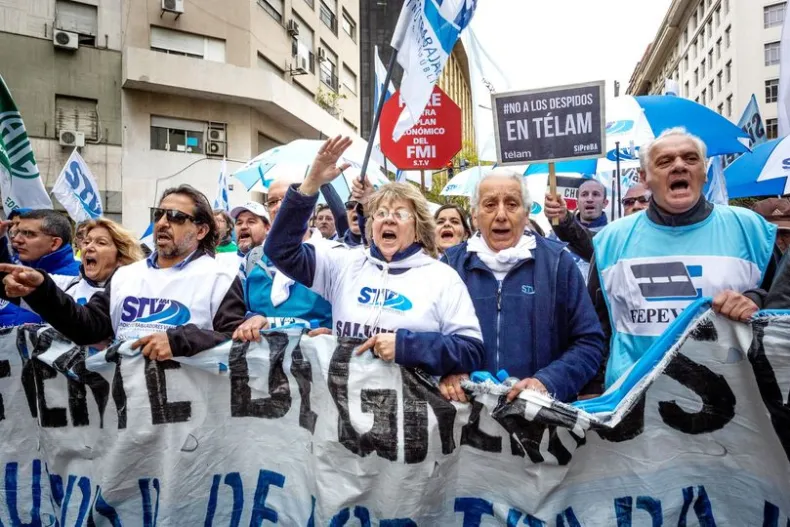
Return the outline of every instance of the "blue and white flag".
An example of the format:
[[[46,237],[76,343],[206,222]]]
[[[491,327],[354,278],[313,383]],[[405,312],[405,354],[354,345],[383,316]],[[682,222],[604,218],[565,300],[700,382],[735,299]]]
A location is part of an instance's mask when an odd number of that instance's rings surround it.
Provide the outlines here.
[[[710,160],[707,176],[707,180],[704,189],[705,198],[710,202],[719,205],[728,205],[728,195],[727,186],[724,174],[724,160],[723,156],[713,156]]]
[[[751,142],[750,146],[753,147],[765,143],[768,139],[755,95],[753,94],[740,119],[738,125],[742,130],[748,134]]]
[[[52,203],[42,181],[32,148],[20,113],[2,76],[0,76],[0,191],[3,209],[6,216],[13,210],[19,208],[42,209],[52,209]]]
[[[154,242],[153,231],[153,224],[149,224],[145,232],[142,236],[140,240],[141,244],[146,246],[153,251],[156,247]]]
[[[430,98],[434,86],[439,80],[443,69],[461,33],[471,20],[477,4],[477,0],[408,0],[403,5],[391,44],[398,52],[398,62],[404,70],[401,86],[400,96],[405,106],[393,131],[393,139],[397,141],[418,122]]]
[[[52,189],[52,193],[63,206],[74,222],[79,223],[89,220],[99,218],[104,213],[99,188],[93,175],[76,147],[65,164]]]
[[[230,211],[228,193],[228,184],[226,175],[227,171],[227,160],[223,158],[223,159],[219,176],[218,181],[217,193],[213,204],[213,208],[223,210],[227,212]]]

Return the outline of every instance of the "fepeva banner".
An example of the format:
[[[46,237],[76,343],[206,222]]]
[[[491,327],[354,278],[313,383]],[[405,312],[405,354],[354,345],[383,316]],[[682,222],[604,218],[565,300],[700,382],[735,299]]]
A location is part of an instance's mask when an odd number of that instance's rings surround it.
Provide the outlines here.
[[[431,378],[353,351],[359,341],[329,337],[308,338],[295,331],[267,333],[261,344],[227,344],[190,358],[152,363],[122,343],[93,356],[48,329],[11,329],[0,333],[0,472],[5,480],[0,490],[0,520],[4,526],[265,526],[522,526],[749,525],[786,526],[790,512],[790,415],[787,398],[790,387],[790,315],[765,315],[750,327],[704,313],[672,337],[652,368],[630,385],[626,382],[602,397],[573,407],[532,392],[507,405],[495,386],[475,385],[472,404],[450,404],[440,397]]]
[[[606,151],[605,120],[605,81],[502,93],[491,94],[498,163],[502,165],[518,165],[604,157]]]

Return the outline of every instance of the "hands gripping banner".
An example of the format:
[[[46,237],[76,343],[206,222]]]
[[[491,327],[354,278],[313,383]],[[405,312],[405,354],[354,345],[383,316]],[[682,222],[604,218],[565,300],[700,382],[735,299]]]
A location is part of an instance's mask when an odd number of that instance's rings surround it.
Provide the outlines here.
[[[787,525],[790,508],[790,316],[763,315],[750,326],[728,322],[707,311],[681,333],[677,340],[611,411],[591,414],[530,392],[508,405],[492,386],[475,385],[472,404],[452,404],[441,399],[430,378],[353,352],[357,341],[327,337],[307,338],[294,331],[268,333],[261,344],[227,344],[194,357],[153,363],[122,344],[92,356],[49,329],[11,329],[0,333],[0,469],[5,479],[0,494],[1,525],[144,525],[428,526],[433,525],[581,526],[684,525]]]

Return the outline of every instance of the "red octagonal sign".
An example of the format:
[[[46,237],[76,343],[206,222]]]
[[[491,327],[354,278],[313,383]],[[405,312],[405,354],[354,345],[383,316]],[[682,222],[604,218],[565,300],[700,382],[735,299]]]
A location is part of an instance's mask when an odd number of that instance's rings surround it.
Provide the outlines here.
[[[401,103],[399,90],[384,105],[380,122],[381,148],[386,157],[394,163],[396,167],[402,170],[441,170],[462,148],[462,132],[461,111],[458,105],[437,86],[435,86],[428,104],[417,124],[403,135],[399,141],[393,141],[392,135],[397,121],[404,107]]]

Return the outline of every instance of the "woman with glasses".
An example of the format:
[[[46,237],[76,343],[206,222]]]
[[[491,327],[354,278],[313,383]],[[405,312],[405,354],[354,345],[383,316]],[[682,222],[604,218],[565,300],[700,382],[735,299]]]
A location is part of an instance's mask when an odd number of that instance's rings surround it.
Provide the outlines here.
[[[434,235],[434,223],[425,199],[416,188],[408,184],[395,183],[386,185],[374,193],[366,205],[366,236],[371,242],[370,248],[363,251],[319,244],[311,246],[302,243],[302,237],[316,201],[319,188],[337,178],[349,165],[336,166],[337,161],[352,142],[349,138],[337,137],[324,142],[303,184],[289,187],[264,249],[265,254],[287,275],[308,287],[329,301],[332,307],[333,327],[335,336],[367,339],[357,353],[371,350],[376,357],[408,367],[418,367],[433,375],[470,372],[481,368],[484,355],[481,332],[468,291],[455,271],[436,260],[437,252]]]

